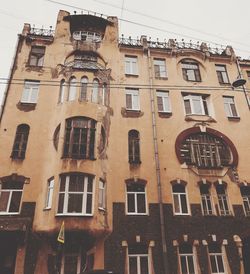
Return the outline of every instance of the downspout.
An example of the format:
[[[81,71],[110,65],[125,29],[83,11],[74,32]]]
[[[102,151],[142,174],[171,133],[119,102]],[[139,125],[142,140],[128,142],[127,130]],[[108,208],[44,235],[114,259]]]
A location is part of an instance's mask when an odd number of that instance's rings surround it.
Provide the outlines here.
[[[145,36],[141,36],[141,40],[143,47],[144,52],[147,54],[148,68],[149,81],[150,97],[150,102],[152,118],[153,143],[154,145],[154,155],[156,167],[155,168],[157,180],[157,188],[159,208],[160,218],[160,224],[161,238],[163,258],[163,262],[164,272],[165,274],[169,274],[168,259],[167,253],[166,234],[166,229],[164,213],[163,205],[162,192],[162,187],[160,169],[160,162],[159,157],[157,133],[156,122],[155,105],[155,101],[153,85],[153,78],[152,65],[150,49],[147,43],[147,40]]]
[[[6,86],[2,101],[0,108],[0,123],[1,125],[2,118],[6,103],[8,94],[9,93],[10,85],[12,81],[13,76],[15,67],[16,66],[16,62],[18,53],[18,49],[20,44],[21,39],[21,35],[18,35],[18,37],[15,48],[15,53],[13,58],[12,61],[11,67],[7,81],[7,86]]]

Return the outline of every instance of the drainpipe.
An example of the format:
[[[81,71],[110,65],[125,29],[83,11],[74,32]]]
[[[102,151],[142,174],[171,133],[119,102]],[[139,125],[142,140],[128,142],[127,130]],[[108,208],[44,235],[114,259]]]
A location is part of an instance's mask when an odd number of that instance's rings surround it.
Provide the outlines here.
[[[163,206],[162,191],[162,187],[160,170],[160,166],[157,137],[156,119],[155,108],[155,104],[153,84],[153,80],[152,63],[151,59],[150,48],[148,47],[147,40],[146,36],[141,36],[141,40],[143,47],[144,52],[147,54],[148,67],[149,81],[150,97],[152,120],[153,139],[154,149],[154,155],[156,167],[155,169],[156,173],[157,181],[157,187],[158,199],[160,215],[160,224],[161,238],[163,257],[163,262],[164,272],[165,274],[169,274],[168,259],[167,253],[166,236],[165,237],[166,229],[164,213]]]

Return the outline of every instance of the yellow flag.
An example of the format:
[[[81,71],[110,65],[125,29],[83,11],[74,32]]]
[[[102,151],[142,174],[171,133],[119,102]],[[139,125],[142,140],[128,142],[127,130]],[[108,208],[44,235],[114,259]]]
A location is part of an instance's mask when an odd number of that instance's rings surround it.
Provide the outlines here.
[[[64,225],[64,221],[63,221],[58,235],[57,240],[59,242],[63,244],[64,244],[65,240],[65,232]]]

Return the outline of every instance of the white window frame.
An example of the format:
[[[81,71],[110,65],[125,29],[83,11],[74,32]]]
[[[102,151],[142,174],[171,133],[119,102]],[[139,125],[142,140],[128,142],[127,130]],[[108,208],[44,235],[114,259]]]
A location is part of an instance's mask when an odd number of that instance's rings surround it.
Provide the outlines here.
[[[215,65],[216,69],[216,71],[218,78],[220,84],[229,84],[230,82],[229,83],[229,78],[227,72],[226,66],[224,65]],[[220,75],[220,76],[222,80],[221,82],[220,79],[218,75],[219,73]]]
[[[185,113],[187,115],[204,115],[209,116],[210,114],[210,110],[208,97],[209,96],[205,97],[202,95],[188,94],[190,95],[183,95],[183,101]],[[185,105],[185,101],[189,101],[191,112],[192,113],[187,113],[187,111]],[[195,108],[195,101],[200,103],[199,104],[200,111],[197,111]],[[206,104],[207,109],[208,113],[206,115],[204,104]]]
[[[89,176],[85,175],[83,175],[84,179],[84,189],[82,192],[78,191],[80,192],[72,191],[74,192],[69,192],[70,177],[70,175],[67,175],[65,179],[65,190],[61,192],[59,188],[59,195],[60,197],[60,194],[64,194],[63,207],[63,209],[61,213],[57,212],[57,216],[63,215],[72,216],[93,216],[94,192],[94,178],[90,178],[90,182],[89,180],[88,182]],[[82,202],[82,210],[80,213],[74,212],[73,213],[69,212],[68,213],[68,208],[69,194],[82,194],[83,197]],[[91,195],[91,200],[92,198],[91,204],[92,202],[91,209],[91,213],[87,213],[86,211],[87,209],[88,194]],[[88,192],[87,190],[89,182],[90,183],[92,183],[92,192]],[[58,199],[58,204],[59,202],[59,198]]]
[[[20,192],[22,193],[20,194],[23,194],[23,186],[22,189],[18,188],[14,188],[2,189],[2,183],[0,183],[0,197],[1,195],[1,193],[9,193],[8,201],[6,211],[0,211],[0,215],[16,215],[20,214],[21,207],[22,201],[22,197],[23,195],[21,195],[20,203],[19,206],[19,210],[16,212],[9,212],[12,199],[13,193]],[[1,197],[0,198],[1,200]]]
[[[23,93],[22,94],[21,103],[32,104],[36,104],[38,100],[38,96],[39,90],[40,81],[25,80],[24,85]]]
[[[162,59],[154,58],[154,66],[155,78],[167,78],[167,71],[165,59]],[[157,71],[156,69],[157,66]],[[157,75],[158,74],[160,75]]]
[[[128,191],[127,189],[127,185],[124,187],[126,187],[125,192],[126,190],[126,214],[129,215],[148,215],[148,207],[146,191],[146,186],[144,186],[144,192],[136,191]],[[145,212],[138,212],[138,196],[144,194],[145,204]],[[129,212],[128,203],[128,195],[133,195],[134,197],[134,203],[135,211],[133,212]]]
[[[201,204],[203,216],[211,216],[215,215],[214,205],[213,201],[213,197],[212,197],[211,193],[207,194],[201,194]],[[210,201],[211,206],[211,210],[208,209],[208,201]],[[206,209],[204,209],[203,200],[206,205]]]
[[[55,181],[54,178],[52,178],[48,180],[47,187],[46,197],[45,204],[45,208],[43,209],[51,209],[52,207],[53,196],[54,186]]]
[[[141,263],[140,258],[147,258],[148,266],[148,274],[151,274],[151,270],[149,256],[148,254],[128,254],[128,273],[130,274],[130,258],[136,258],[137,270],[137,274],[145,274],[141,272]]]
[[[139,93],[139,89],[129,89],[127,88],[125,89],[126,93],[126,108],[127,110],[131,110],[140,111],[140,106]],[[127,97],[130,96],[131,98],[131,103],[132,105],[130,109],[127,105]]]
[[[243,205],[245,216],[250,216],[250,197],[249,195],[242,195]],[[245,208],[248,207],[249,209]]]
[[[236,106],[234,99],[234,97],[228,96],[223,96],[223,99],[224,107],[227,117],[232,118],[239,118],[239,116]],[[233,113],[233,108],[235,109],[236,115]]]
[[[99,180],[99,186],[98,205],[98,209],[102,210],[106,210],[106,182],[102,180]]]
[[[68,93],[68,101],[72,101],[76,100],[77,96],[77,82],[76,78],[72,77],[74,78],[71,78],[69,82]]]
[[[181,258],[185,258],[185,262],[187,270],[188,271],[187,274],[192,274],[194,273],[190,272],[190,268],[188,260],[188,257],[191,257],[193,262],[194,270],[195,271],[194,274],[196,274],[197,273],[196,260],[194,253],[181,253],[179,252],[180,265],[181,273],[183,273],[182,267]]]
[[[219,253],[215,252],[216,253],[212,252],[210,253],[209,251],[209,259],[211,270],[211,274],[226,274],[225,264],[224,261],[222,252]],[[215,261],[217,270],[219,270],[218,267],[218,257],[221,257],[222,263],[224,270],[223,272],[218,272],[220,271],[213,272],[212,270],[212,266],[211,259],[212,255],[215,259]]]
[[[138,75],[138,60],[137,56],[125,56],[125,74],[128,75]]]
[[[173,192],[173,185],[172,187],[172,191],[173,207],[174,215],[191,215],[190,212],[190,208],[188,196],[187,192],[187,188],[185,185],[185,192]],[[181,201],[181,197],[184,196],[185,196],[185,198],[187,206],[187,212],[183,212],[183,208]],[[177,201],[178,202],[179,212],[177,212],[177,209],[175,205],[176,205],[175,201]]]
[[[171,105],[169,96],[169,92],[168,91],[156,90],[157,102],[158,112],[163,113],[171,113],[172,109],[171,111]],[[161,98],[163,107],[163,110],[159,110],[158,103],[158,98]]]
[[[229,198],[225,187],[224,189],[224,194],[219,194],[217,193],[218,204],[218,208],[219,210],[220,216],[232,216],[233,214],[229,200]],[[227,210],[226,211],[226,206],[229,209]]]
[[[62,79],[60,83],[59,95],[58,99],[58,103],[63,103],[64,99],[64,96],[66,87],[66,83],[64,79]]]

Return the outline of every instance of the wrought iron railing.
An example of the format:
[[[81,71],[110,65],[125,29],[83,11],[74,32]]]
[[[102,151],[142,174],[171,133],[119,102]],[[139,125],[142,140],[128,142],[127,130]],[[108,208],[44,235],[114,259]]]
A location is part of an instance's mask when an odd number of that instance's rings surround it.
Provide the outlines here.
[[[191,49],[200,50],[204,51],[205,49],[211,53],[214,54],[221,54],[225,51],[226,47],[224,46],[218,46],[213,47],[208,44],[204,43],[200,43],[199,41],[195,42],[191,41],[191,40],[187,42],[183,39],[180,41],[175,40],[177,39],[169,39],[167,42],[166,40],[162,42],[157,39],[156,41],[151,41],[150,37],[147,41],[147,45],[149,48],[166,49],[174,49],[172,48],[179,49]],[[138,38],[136,39],[132,39],[131,37],[125,38],[122,34],[122,36],[119,40],[119,44],[128,46],[141,47],[143,46],[142,40]]]
[[[52,30],[52,28],[48,29],[41,28],[37,28],[33,27],[34,28],[31,28],[29,33],[30,35],[41,36],[46,36],[53,37],[55,34],[55,30]]]

